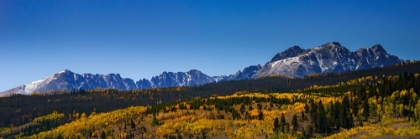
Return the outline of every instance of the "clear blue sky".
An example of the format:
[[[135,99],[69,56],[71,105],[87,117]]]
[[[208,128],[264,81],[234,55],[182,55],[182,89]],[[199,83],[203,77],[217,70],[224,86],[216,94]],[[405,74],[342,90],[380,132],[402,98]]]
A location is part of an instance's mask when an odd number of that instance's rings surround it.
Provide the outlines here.
[[[137,80],[141,78],[150,78],[165,71],[187,71],[191,69],[197,69],[211,76],[231,74],[249,65],[264,64],[270,60],[274,55],[294,45],[298,45],[304,48],[312,48],[328,42],[337,41],[353,51],[362,47],[369,47],[375,44],[382,44],[387,51],[404,59],[420,59],[420,0],[365,0],[345,1],[333,0],[329,1],[321,0],[275,0],[271,1],[223,0],[144,0],[138,1],[116,0],[0,0],[0,92],[50,75],[67,68],[77,73],[97,73],[101,74],[120,73],[122,77],[127,77]]]

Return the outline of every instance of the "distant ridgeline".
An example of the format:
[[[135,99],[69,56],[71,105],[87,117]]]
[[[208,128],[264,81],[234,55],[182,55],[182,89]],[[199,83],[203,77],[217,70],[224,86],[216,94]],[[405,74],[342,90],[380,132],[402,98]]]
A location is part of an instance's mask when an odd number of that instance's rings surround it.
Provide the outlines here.
[[[0,96],[10,96],[10,94],[30,94],[34,92],[47,92],[51,90],[75,90],[82,89],[87,90],[100,88],[103,89],[110,88],[122,90],[134,90],[156,88],[192,86],[196,86],[210,83],[226,81],[251,79],[274,76],[281,76],[293,78],[299,77],[300,78],[313,74],[342,73],[350,71],[360,70],[378,67],[390,66],[404,62],[396,56],[387,53],[385,49],[380,45],[376,45],[366,48],[362,48],[352,52],[337,42],[332,42],[306,50],[296,46],[291,47],[284,51],[275,55],[269,62],[262,66],[258,64],[244,68],[243,70],[227,76],[209,76],[198,70],[192,70],[185,72],[163,72],[160,76],[155,76],[150,79],[142,79],[135,81],[129,78],[123,78],[118,74],[109,74],[105,75],[95,74],[80,74],[74,73],[69,70],[65,70],[44,78],[0,93]]]

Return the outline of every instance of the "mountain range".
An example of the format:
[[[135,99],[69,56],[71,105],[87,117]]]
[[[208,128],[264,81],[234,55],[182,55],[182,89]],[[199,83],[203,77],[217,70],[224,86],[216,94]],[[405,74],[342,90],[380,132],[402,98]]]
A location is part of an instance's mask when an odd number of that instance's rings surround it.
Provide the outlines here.
[[[388,54],[382,46],[378,44],[368,48],[361,48],[353,52],[342,46],[337,42],[332,42],[307,50],[303,49],[298,46],[294,46],[274,56],[272,60],[264,65],[253,77],[270,76],[268,75],[276,74],[293,77],[302,77],[309,74],[335,72],[342,72],[354,70],[358,70],[393,65],[403,62],[403,60],[393,55]]]
[[[279,75],[291,77],[304,77],[305,75],[318,73],[319,74],[333,72],[341,72],[379,67],[393,65],[404,62],[403,60],[393,55],[388,54],[384,48],[380,45],[376,45],[366,48],[361,48],[353,52],[349,50],[337,42],[332,42],[306,50],[296,46],[291,47],[282,52],[277,54],[268,62],[264,66],[258,65],[260,64],[247,67],[242,70],[230,75],[212,76],[207,75],[198,70],[194,69],[186,72],[165,72],[150,79],[142,79],[135,81],[129,78],[123,78],[118,74],[108,74],[104,75],[98,74],[78,74],[68,70],[64,70],[52,75],[36,81],[25,84],[1,93],[0,96],[7,96],[11,94],[30,94],[33,92],[43,92],[51,90],[95,89],[96,88],[112,88],[124,90],[130,90],[169,87],[184,86],[194,86],[208,83],[235,80],[249,79],[274,75]]]

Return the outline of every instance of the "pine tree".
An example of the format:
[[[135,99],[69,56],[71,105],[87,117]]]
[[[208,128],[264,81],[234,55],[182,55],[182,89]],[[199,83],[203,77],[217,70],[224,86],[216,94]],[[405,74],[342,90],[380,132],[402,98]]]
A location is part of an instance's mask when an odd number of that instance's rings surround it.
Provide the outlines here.
[[[366,101],[363,101],[363,111],[362,116],[365,117],[366,122],[367,121],[369,116],[370,116],[369,111],[369,107],[370,109],[369,105],[368,100],[364,100]]]
[[[301,115],[301,120],[304,121],[306,119],[305,116],[304,112],[302,110]]]
[[[318,103],[317,120],[318,125],[317,129],[321,132],[329,132],[328,129],[328,124],[326,116],[326,112],[323,105],[321,99]]]
[[[259,120],[263,120],[264,118],[263,112],[261,111],[259,111],[258,116]]]
[[[245,112],[245,107],[243,103],[240,108],[241,115],[242,114]]]
[[[352,114],[356,116],[358,115],[359,108],[359,104],[357,100],[356,100],[352,102],[351,106],[352,110]]]
[[[101,134],[100,138],[101,136],[101,139],[106,139],[106,135],[104,131],[102,131]]]
[[[296,131],[298,127],[297,115],[295,114],[294,114],[292,119],[293,131]]]
[[[333,110],[334,115],[333,120],[334,118],[334,123],[331,124],[336,126],[334,127],[338,130],[341,126],[340,115],[340,111],[341,107],[339,102],[335,102],[334,105],[334,112]]]
[[[136,126],[133,120],[131,119],[130,123],[131,122],[130,124],[132,129],[135,129],[136,127]]]
[[[284,127],[286,123],[285,116],[284,118],[284,113],[281,114],[280,123],[282,133],[285,133],[285,127]]]
[[[153,119],[151,125],[154,126],[158,125],[159,123],[155,116],[153,114]]]
[[[345,95],[342,100],[341,110],[340,117],[341,126],[348,129],[351,128],[352,120],[353,122],[352,115],[350,114],[349,107],[349,103],[350,105],[349,99],[347,95]]]
[[[276,117],[274,121],[273,126],[274,126],[273,131],[277,133],[275,134],[278,135],[278,131],[280,127],[280,125],[278,117]]]

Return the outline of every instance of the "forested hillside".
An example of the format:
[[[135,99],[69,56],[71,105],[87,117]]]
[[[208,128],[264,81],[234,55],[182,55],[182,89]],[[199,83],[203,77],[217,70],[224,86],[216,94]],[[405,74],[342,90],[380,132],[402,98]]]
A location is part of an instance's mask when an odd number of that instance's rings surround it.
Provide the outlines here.
[[[295,79],[278,76],[249,80],[221,82],[194,87],[185,87],[127,91],[111,90],[84,90],[48,92],[52,95],[39,95],[35,92],[32,96],[16,95],[0,99],[0,128],[1,135],[5,138],[21,137],[42,138],[88,138],[92,137],[103,138],[203,138],[211,137],[244,138],[269,138],[290,137],[297,138],[324,137],[339,138],[343,136],[350,137],[369,137],[387,135],[419,135],[420,102],[417,94],[420,90],[420,62],[407,62],[402,65],[358,71],[320,75],[312,75]]]

